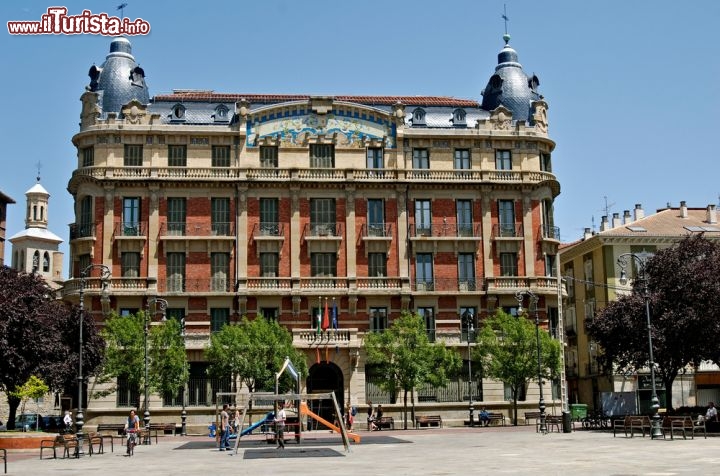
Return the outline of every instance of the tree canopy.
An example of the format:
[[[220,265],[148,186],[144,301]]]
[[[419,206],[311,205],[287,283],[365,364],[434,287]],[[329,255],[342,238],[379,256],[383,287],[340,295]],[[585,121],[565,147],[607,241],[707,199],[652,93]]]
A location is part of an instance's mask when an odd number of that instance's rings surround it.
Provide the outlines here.
[[[720,310],[720,245],[699,235],[693,235],[685,238],[675,246],[657,251],[645,264],[651,321],[651,331],[656,372],[666,388],[666,406],[672,408],[672,385],[677,375],[687,367],[697,367],[704,359],[720,363],[720,348],[717,344],[717,336],[720,331],[720,324],[716,316]],[[649,349],[647,319],[645,303],[645,283],[639,279],[634,279],[631,294],[622,296],[586,320],[586,329],[589,336],[601,346],[600,362],[609,369],[614,367],[618,372],[633,372],[648,366],[649,360]]]
[[[517,425],[517,402],[520,395],[525,389],[530,381],[538,379],[538,354],[536,328],[535,324],[526,318],[511,316],[499,310],[496,314],[485,320],[477,339],[477,345],[474,352],[482,367],[485,376],[501,381],[510,386],[514,417],[514,424]],[[541,372],[543,380],[550,380],[556,377],[560,370],[561,345],[549,335],[542,327],[539,331],[540,340]]]
[[[37,275],[21,273],[4,266],[0,270],[0,390],[7,394],[10,409],[8,423],[12,427],[20,400],[13,394],[34,375],[41,375],[51,391],[61,392],[76,388],[79,362],[79,308],[69,306],[55,299],[54,294],[43,279]],[[83,367],[85,375],[91,375],[101,362],[104,344],[97,331],[92,318],[86,313],[83,320]]]
[[[370,333],[366,335],[364,344],[368,363],[375,366],[379,374],[379,385],[386,391],[393,392],[398,388],[403,391],[404,428],[407,428],[407,402],[408,392],[413,392],[416,387],[428,383],[440,387],[447,383],[449,376],[457,372],[461,366],[461,360],[459,354],[442,343],[430,343],[423,318],[417,315],[404,312],[388,329],[380,333]]]

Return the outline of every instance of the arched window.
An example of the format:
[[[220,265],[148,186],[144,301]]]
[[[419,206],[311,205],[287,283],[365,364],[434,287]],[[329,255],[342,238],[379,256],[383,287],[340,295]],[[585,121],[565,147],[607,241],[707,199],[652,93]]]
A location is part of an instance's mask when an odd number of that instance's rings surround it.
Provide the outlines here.
[[[48,252],[46,251],[43,256],[43,272],[46,273],[50,272],[50,257]]]
[[[40,256],[39,251],[36,250],[33,256],[32,272],[34,273],[38,271],[39,269],[39,264]]]
[[[425,118],[426,114],[423,108],[418,108],[414,110],[412,122],[413,122],[413,126],[422,126],[426,125]]]
[[[40,206],[40,219],[41,221],[44,220],[44,207],[42,206]]]
[[[172,115],[171,119],[174,121],[183,121],[185,120],[185,116],[186,108],[181,104],[176,104],[172,109]]]
[[[216,122],[227,122],[228,120],[228,115],[229,111],[227,107],[224,105],[220,105],[215,109],[214,120]]]
[[[452,121],[454,126],[465,126],[466,124],[466,111],[463,109],[458,108],[453,112],[453,116]]]

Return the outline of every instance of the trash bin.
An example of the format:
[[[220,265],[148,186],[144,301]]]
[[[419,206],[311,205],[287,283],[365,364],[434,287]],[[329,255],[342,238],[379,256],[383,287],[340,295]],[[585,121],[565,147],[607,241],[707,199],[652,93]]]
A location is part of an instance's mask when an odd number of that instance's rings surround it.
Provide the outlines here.
[[[572,420],[579,421],[587,417],[587,404],[570,404],[570,408]]]

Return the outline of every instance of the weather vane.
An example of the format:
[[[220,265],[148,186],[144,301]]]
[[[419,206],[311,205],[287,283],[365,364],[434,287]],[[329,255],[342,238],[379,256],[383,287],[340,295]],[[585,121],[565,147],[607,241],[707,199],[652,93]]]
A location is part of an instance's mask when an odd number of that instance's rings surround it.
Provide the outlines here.
[[[500,17],[504,20],[505,30],[505,35],[509,34],[508,33],[507,25],[509,20],[509,19],[506,12],[506,4],[504,4],[504,12],[502,16]]]
[[[35,165],[36,165],[37,171],[37,175],[36,179],[38,183],[40,182],[41,178],[41,172],[42,164],[39,160]]]
[[[126,3],[122,3],[116,8],[121,11],[121,19],[124,19],[124,8],[128,6],[128,4]]]

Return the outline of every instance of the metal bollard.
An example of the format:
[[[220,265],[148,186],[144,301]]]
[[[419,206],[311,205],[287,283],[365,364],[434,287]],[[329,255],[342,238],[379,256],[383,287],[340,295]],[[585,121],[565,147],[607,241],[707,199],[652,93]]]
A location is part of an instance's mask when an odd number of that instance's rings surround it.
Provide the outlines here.
[[[563,433],[571,433],[573,429],[572,425],[571,414],[569,411],[563,411],[562,414],[562,419]]]

